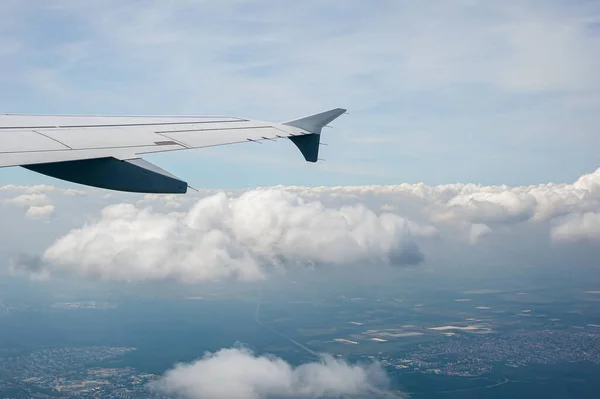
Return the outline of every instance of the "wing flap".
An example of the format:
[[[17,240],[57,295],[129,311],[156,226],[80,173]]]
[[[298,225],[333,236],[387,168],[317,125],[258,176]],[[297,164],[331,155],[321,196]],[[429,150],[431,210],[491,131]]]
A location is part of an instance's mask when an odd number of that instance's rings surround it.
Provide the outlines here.
[[[250,141],[259,141],[265,139],[276,139],[278,136],[287,137],[289,133],[271,126],[259,126],[251,128],[235,128],[215,130],[184,131],[167,133],[163,133],[162,136],[174,140],[192,148],[198,148],[218,145],[222,145],[238,143]]]
[[[123,147],[150,146],[155,144],[155,142],[163,140],[161,136],[146,128],[136,127],[127,128],[117,127],[84,127],[82,128],[67,128],[36,130],[39,132],[65,145],[74,150],[94,149]]]
[[[256,121],[245,120],[239,119],[241,120],[229,121],[221,121],[215,122],[197,123],[181,125],[163,125],[157,127],[156,132],[161,134],[166,133],[196,131],[225,130],[247,128],[253,128],[265,126],[272,126],[272,123],[263,123]]]

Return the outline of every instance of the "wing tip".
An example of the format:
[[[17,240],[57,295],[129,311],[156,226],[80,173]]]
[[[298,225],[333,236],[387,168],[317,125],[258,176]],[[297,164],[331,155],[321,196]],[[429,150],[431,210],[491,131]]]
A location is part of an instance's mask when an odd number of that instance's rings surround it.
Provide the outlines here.
[[[302,154],[307,162],[316,163],[319,159],[319,152],[321,132],[323,127],[347,112],[345,108],[335,108],[330,110],[284,123],[286,125],[298,128],[310,132],[309,134],[294,136],[288,138],[295,144]]]
[[[327,125],[339,117],[347,112],[347,110],[343,108],[335,108],[330,110],[308,116],[298,119],[289,121],[282,124],[285,125],[294,127],[316,134],[320,134],[323,127]]]

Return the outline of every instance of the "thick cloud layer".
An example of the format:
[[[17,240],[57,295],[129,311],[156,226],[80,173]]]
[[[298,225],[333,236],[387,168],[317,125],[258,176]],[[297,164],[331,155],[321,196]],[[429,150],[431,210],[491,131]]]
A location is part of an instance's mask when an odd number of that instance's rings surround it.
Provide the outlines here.
[[[202,358],[190,364],[181,364],[166,373],[153,387],[168,394],[175,394],[187,399],[230,399],[303,398],[386,397],[391,394],[385,391],[388,385],[387,375],[378,364],[364,365],[352,365],[330,356],[324,356],[320,362],[308,363],[294,367],[280,358],[269,356],[258,356],[243,348],[233,348],[207,354]]]
[[[13,270],[41,276],[64,272],[113,280],[177,280],[192,283],[225,278],[255,280],[264,278],[275,269],[300,265],[314,267],[382,264],[404,265],[423,263],[426,254],[434,263],[472,259],[473,252],[500,251],[489,256],[507,255],[506,246],[518,247],[536,257],[536,253],[562,250],[575,243],[594,246],[600,239],[600,170],[582,176],[571,184],[546,184],[513,187],[464,184],[429,186],[421,183],[389,186],[321,187],[283,187],[228,191],[208,190],[185,196],[129,196],[115,192],[105,198],[102,190],[87,196],[85,202],[48,188],[0,187],[0,196],[8,194],[6,211],[17,204],[30,208],[25,215],[29,218],[43,219],[54,215],[52,225],[64,223],[66,234],[57,240],[55,235],[47,237],[43,254],[35,265],[18,258],[13,263]],[[49,204],[42,205],[47,199],[42,195],[53,196],[51,201],[57,203],[57,216]],[[77,210],[62,214],[61,209]],[[588,257],[580,262],[591,263]]]
[[[316,188],[296,187],[288,187],[284,189],[309,197],[331,197],[380,202],[380,209],[397,210],[411,219],[433,224],[439,228],[443,226],[464,231],[466,237],[473,243],[499,227],[514,226],[528,222],[533,223],[546,222],[561,223],[569,221],[572,229],[576,220],[591,219],[590,213],[600,212],[600,168],[592,173],[584,175],[571,184],[555,184],[551,183],[527,186],[485,186],[473,184],[452,184],[436,186],[428,186],[422,183],[383,186],[339,187],[320,187]]]
[[[423,228],[396,215],[388,213],[378,214],[361,205],[330,208],[317,201],[307,202],[295,194],[279,190],[252,190],[237,197],[229,197],[224,193],[201,199],[186,212],[161,213],[129,204],[119,204],[106,207],[97,221],[71,231],[48,248],[42,257],[48,272],[63,271],[110,280],[152,280],[173,279],[190,283],[227,278],[255,280],[264,278],[269,268],[309,265],[313,266],[385,263],[395,265],[411,265],[423,262],[423,255],[411,237],[411,227],[419,234],[432,234],[431,229]],[[25,262],[20,268],[29,266]]]

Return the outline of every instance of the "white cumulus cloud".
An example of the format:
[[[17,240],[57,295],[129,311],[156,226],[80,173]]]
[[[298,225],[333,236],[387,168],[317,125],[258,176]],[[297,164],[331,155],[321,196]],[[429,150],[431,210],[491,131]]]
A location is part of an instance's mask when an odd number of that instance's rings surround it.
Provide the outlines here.
[[[46,184],[32,185],[16,185],[10,184],[8,185],[0,186],[0,192],[21,192],[27,194],[53,193],[57,193],[69,196],[85,195],[87,193],[85,191],[74,189],[69,188],[69,189],[60,188],[55,186]]]
[[[30,194],[24,194],[16,196],[16,197],[5,200],[7,204],[23,207],[40,206],[46,205],[50,203],[50,198],[46,194],[40,193],[32,193]]]
[[[428,228],[433,234],[432,228],[449,227],[455,230],[466,231],[471,242],[482,234],[490,234],[496,225],[514,228],[522,223],[531,223],[556,222],[566,217],[570,217],[571,223],[582,215],[593,213],[600,213],[600,168],[593,172],[582,176],[570,184],[560,184],[548,183],[524,186],[509,186],[503,185],[491,186],[463,183],[429,186],[422,183],[379,186],[333,187],[283,187],[281,188],[307,197],[330,198],[335,194],[336,199],[355,199],[364,202],[371,202],[380,209],[405,215],[412,220],[420,219],[422,227],[432,223]]]
[[[55,207],[49,204],[48,205],[36,206],[32,206],[27,210],[25,214],[25,218],[35,220],[45,220],[51,217],[54,213]]]
[[[368,365],[353,365],[325,354],[319,362],[306,363],[296,367],[279,358],[271,356],[258,356],[244,348],[229,348],[206,354],[203,358],[188,364],[179,364],[164,374],[161,380],[153,384],[153,388],[168,394],[175,394],[187,399],[246,399],[287,398],[307,398],[384,397],[391,395],[386,389],[388,385],[388,379],[382,368],[376,363]]]
[[[300,266],[311,267],[386,264],[404,265],[417,264],[430,259],[429,267],[453,256],[471,258],[471,251],[497,251],[505,245],[518,246],[524,251],[561,250],[567,245],[576,243],[592,245],[600,239],[600,169],[581,177],[571,184],[549,183],[525,186],[487,186],[472,184],[456,184],[429,186],[422,183],[378,186],[300,187],[296,186],[224,191],[208,190],[189,196],[152,196],[107,206],[114,200],[126,201],[135,197],[115,196],[110,199],[90,196],[85,203],[70,196],[55,198],[63,209],[78,209],[68,214],[85,215],[66,222],[62,238],[50,235],[38,260],[33,264],[18,257],[12,264],[12,271],[42,276],[64,273],[119,281],[172,280],[193,283],[222,279],[259,280],[281,269]],[[44,218],[52,215],[51,204],[33,206],[27,213],[28,218]],[[45,197],[25,195],[10,199],[23,204],[44,203]]]
[[[262,279],[274,268],[296,265],[321,266],[383,263],[395,265],[417,264],[423,261],[423,255],[412,238],[411,230],[415,230],[417,236],[429,236],[437,232],[431,227],[422,227],[397,215],[389,213],[377,214],[361,204],[338,207],[327,207],[318,201],[306,201],[296,194],[280,190],[262,189],[249,191],[237,197],[230,197],[223,193],[203,198],[185,212],[160,213],[148,208],[139,208],[131,204],[119,204],[106,207],[96,221],[71,231],[54,242],[43,254],[42,259],[47,272],[57,271],[110,280],[175,280],[191,283],[227,278],[246,280]],[[17,266],[26,271],[29,265],[25,262]]]
[[[14,206],[27,209],[24,216],[26,219],[37,220],[48,220],[54,213],[55,207],[51,203],[51,198],[43,192],[29,191],[24,188],[25,193],[11,198],[5,199],[5,203]],[[7,187],[0,187],[0,193],[2,188]],[[35,186],[37,191],[38,187],[39,186]]]

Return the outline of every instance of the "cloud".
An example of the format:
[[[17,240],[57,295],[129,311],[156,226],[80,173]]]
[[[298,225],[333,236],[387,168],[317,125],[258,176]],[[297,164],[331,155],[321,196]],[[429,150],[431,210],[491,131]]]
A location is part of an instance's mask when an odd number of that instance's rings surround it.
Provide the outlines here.
[[[490,186],[464,183],[430,186],[423,183],[374,186],[307,187],[278,187],[306,198],[318,198],[324,201],[358,201],[369,204],[371,208],[396,213],[412,221],[416,221],[420,227],[411,229],[413,237],[423,236],[438,237],[448,241],[462,236],[472,244],[480,243],[483,237],[513,233],[527,226],[537,226],[554,241],[584,241],[596,238],[595,219],[600,212],[600,168],[591,173],[583,175],[571,184],[561,184],[547,183],[535,185],[515,186],[500,185]]]
[[[270,271],[295,265],[315,267],[386,263],[396,266],[413,265],[423,262],[424,257],[410,232],[415,231],[417,237],[435,235],[435,229],[424,227],[391,213],[377,214],[361,204],[328,208],[318,201],[309,202],[292,193],[272,188],[247,191],[236,198],[222,193],[203,198],[186,211],[163,213],[125,203],[106,207],[96,221],[75,229],[55,241],[44,253],[42,259],[49,272],[66,272],[109,280],[158,280],[171,279],[189,283],[228,278],[247,280],[264,279]],[[27,262],[21,262],[21,269],[26,270]]]
[[[25,190],[29,194],[22,194],[12,198],[7,199],[3,202],[7,204],[23,208],[27,208],[24,217],[31,220],[48,220],[54,213],[55,207],[51,203],[51,199],[48,195],[34,191]],[[2,188],[7,187],[0,187],[0,193]]]
[[[27,210],[25,214],[25,218],[35,220],[46,220],[50,218],[54,213],[54,209],[55,209],[53,205],[47,204],[49,205],[37,206],[32,206]]]
[[[563,251],[571,244],[593,245],[600,237],[597,227],[600,210],[600,169],[579,178],[571,184],[545,184],[522,186],[488,186],[472,184],[457,184],[429,186],[422,183],[384,186],[361,186],[315,187],[281,186],[248,190],[205,190],[179,199],[168,196],[127,196],[99,197],[80,210],[86,218],[77,217],[59,237],[51,236],[32,272],[38,273],[41,266],[48,276],[65,273],[100,279],[124,281],[171,280],[194,283],[223,279],[260,280],[280,271],[303,267],[311,268],[386,265],[404,266],[422,264],[428,259],[440,263],[456,257],[472,258],[473,252],[498,251],[505,245],[533,252]],[[52,213],[48,205],[30,212],[29,217],[42,217]],[[61,207],[68,208],[83,203],[65,195]],[[28,262],[18,262],[14,269],[27,274]],[[128,198],[134,201],[107,205]]]
[[[5,203],[21,207],[41,206],[46,205],[50,203],[50,198],[46,194],[40,193],[34,193],[30,194],[23,194],[10,199],[5,200]]]
[[[600,213],[594,212],[585,212],[587,213],[569,215],[559,222],[551,231],[551,236],[553,240],[560,242],[567,242],[586,241],[595,242],[600,241]]]
[[[545,221],[575,212],[584,212],[600,209],[600,168],[591,173],[583,175],[571,184],[559,184],[549,183],[522,186],[492,185],[484,185],[465,183],[449,184],[430,186],[423,183],[391,185],[320,187],[281,186],[277,187],[308,197],[332,197],[365,201],[371,200],[384,201],[379,207],[389,211],[405,212],[410,207],[411,218],[416,214],[424,215],[436,224],[464,222],[494,224],[514,224],[530,221]]]
[[[178,364],[173,369],[166,372],[162,378],[151,386],[157,390],[165,393],[178,395],[186,399],[253,399],[286,398],[303,399],[358,397],[387,397],[388,377],[378,363],[367,365],[353,365],[325,354],[319,362],[307,363],[295,367],[279,358],[267,355],[259,356],[244,348],[222,349],[215,353],[208,353],[197,361],[187,364]]]
[[[50,277],[47,269],[40,257],[33,255],[22,253],[9,260],[8,270],[13,275],[20,276],[25,275],[34,280],[46,280]]]
[[[487,225],[483,224],[472,224],[470,230],[470,234],[469,238],[471,243],[474,244],[478,243],[482,238],[489,234],[492,230]]]
[[[377,7],[355,0],[346,2],[344,9],[314,0],[282,8],[273,0],[249,6],[240,0],[221,3],[196,3],[185,1],[172,4],[153,4],[140,12],[138,5],[119,2],[88,2],[85,7],[75,1],[64,1],[62,7],[49,6],[64,19],[77,21],[87,40],[56,43],[52,50],[64,56],[62,74],[95,58],[92,42],[121,60],[126,59],[136,63],[160,58],[167,53],[173,57],[156,66],[165,72],[169,83],[183,89],[183,82],[213,89],[228,75],[236,82],[244,79],[253,86],[268,79],[290,87],[285,77],[302,77],[301,83],[310,79],[301,75],[311,72],[345,94],[355,98],[373,86],[372,92],[383,89],[382,96],[404,85],[439,86],[455,83],[481,83],[516,91],[588,90],[599,83],[595,73],[600,59],[595,52],[599,39],[589,29],[598,18],[593,12],[599,9],[593,4],[572,7],[568,1],[558,1],[542,6],[539,1],[530,0],[512,4],[453,0],[426,6],[418,3],[390,2]],[[197,65],[217,82],[190,82],[191,65]],[[290,23],[300,18],[311,18],[315,23],[310,33]],[[198,62],[201,56],[184,50],[193,48],[211,50],[206,63]],[[217,37],[206,38],[198,34],[212,30],[220,33]],[[343,82],[356,81],[358,88],[342,87]],[[300,87],[300,94],[305,102],[308,89]],[[333,23],[324,24],[332,14],[338,16]],[[312,88],[323,95],[330,91],[324,88]],[[329,59],[333,50],[336,60]],[[151,77],[150,71],[140,77]]]
[[[171,208],[176,209],[190,203],[197,196],[188,194],[189,195],[184,196],[176,194],[146,194],[143,199],[136,201],[136,206],[142,206],[159,203],[163,205],[167,208]],[[216,190],[203,190],[203,194],[214,192],[219,192]]]
[[[37,185],[15,185],[12,184],[8,185],[0,186],[0,202],[3,197],[9,197],[2,200],[5,204],[22,208],[27,208],[24,215],[25,219],[38,220],[47,220],[54,215],[57,200],[61,204],[65,202],[69,203],[71,198],[75,196],[79,197],[87,195],[86,191],[75,189],[66,189],[47,184]]]
[[[22,192],[26,194],[40,194],[57,193],[62,194],[66,196],[85,195],[86,191],[71,188],[67,189],[61,188],[51,185],[47,184],[29,185],[18,185],[10,184],[8,185],[0,186],[0,192]]]
[[[444,206],[433,211],[433,217],[465,220],[474,223],[499,224],[513,224],[530,221],[547,221],[567,214],[585,212],[600,208],[600,168],[594,172],[583,176],[572,184],[542,184],[538,185],[510,187],[506,186],[488,186],[462,185],[442,186],[449,199],[445,201],[441,197],[439,203]],[[438,196],[442,193],[438,189],[434,196]]]

